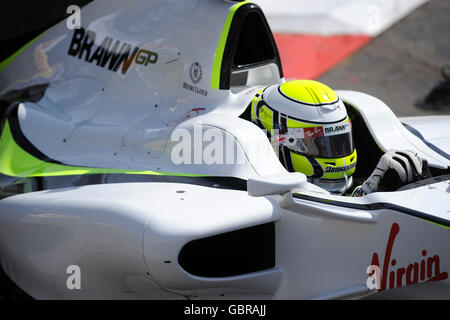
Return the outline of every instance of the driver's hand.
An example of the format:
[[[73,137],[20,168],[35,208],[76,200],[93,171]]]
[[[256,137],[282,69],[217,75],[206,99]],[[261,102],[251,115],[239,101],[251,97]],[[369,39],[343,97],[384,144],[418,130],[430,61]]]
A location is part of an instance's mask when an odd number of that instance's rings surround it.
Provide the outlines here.
[[[396,172],[398,177],[400,180],[398,184],[404,185],[413,181],[415,176],[422,175],[422,159],[416,155],[417,153],[410,151],[397,151],[391,150],[384,154],[370,177],[362,184],[361,191],[366,194],[378,191],[380,184],[385,176],[385,173],[390,169]]]

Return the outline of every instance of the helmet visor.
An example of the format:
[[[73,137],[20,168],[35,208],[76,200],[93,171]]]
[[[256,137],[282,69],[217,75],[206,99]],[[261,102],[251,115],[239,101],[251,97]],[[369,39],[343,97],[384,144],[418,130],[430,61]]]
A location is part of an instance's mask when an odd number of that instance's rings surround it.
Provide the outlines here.
[[[280,136],[279,143],[298,153],[307,154],[315,157],[332,158],[336,158],[346,156],[350,154],[354,151],[354,147],[351,129],[351,121],[347,121],[342,123],[324,126],[320,126],[309,128],[289,128],[287,134]]]
[[[293,147],[290,148],[294,150],[301,153],[305,153],[316,157],[335,158],[346,156],[352,153],[354,149],[352,135],[351,131],[350,133],[346,133],[328,137],[306,138],[297,140],[297,144]]]

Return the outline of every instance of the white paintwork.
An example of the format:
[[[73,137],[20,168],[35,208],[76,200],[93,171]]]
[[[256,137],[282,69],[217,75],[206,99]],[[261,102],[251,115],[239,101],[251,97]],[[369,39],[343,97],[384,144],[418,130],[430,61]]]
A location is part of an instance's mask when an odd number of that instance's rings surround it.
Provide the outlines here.
[[[2,253],[2,265],[10,277],[35,298],[181,298],[185,296],[236,297],[267,297],[287,299],[312,298],[327,295],[337,296],[352,284],[364,284],[367,277],[365,273],[373,252],[378,252],[382,261],[391,223],[396,222],[400,224],[400,232],[395,242],[392,257],[396,257],[398,267],[421,259],[420,251],[426,249],[431,255],[440,254],[440,272],[450,271],[450,260],[448,256],[448,230],[401,213],[386,209],[369,212],[377,219],[371,222],[354,219],[338,219],[334,216],[321,214],[327,205],[303,207],[306,215],[293,212],[290,208],[282,209],[273,197],[252,197],[241,191],[214,189],[184,184],[146,183],[89,186],[32,193],[11,197],[1,201],[0,249]],[[266,271],[232,277],[210,279],[189,275],[177,264],[177,255],[182,246],[191,240],[263,223],[276,220],[277,267]],[[439,190],[448,184],[443,181],[433,189],[426,187],[395,193],[399,203],[414,209],[421,210],[443,200]],[[65,272],[68,265],[79,265],[82,271],[82,290],[68,290],[65,285],[68,276]],[[360,198],[349,198],[329,195],[324,198],[357,203],[392,201],[393,193],[379,193]],[[327,211],[331,213],[336,207],[330,205]],[[409,201],[420,195],[420,201]],[[354,210],[348,210],[345,214],[352,215]],[[421,234],[434,236],[417,236],[418,229]]]
[[[369,294],[364,288],[373,253],[378,253],[382,265],[391,226],[397,222],[401,228],[391,252],[397,263],[395,268],[388,264],[388,271],[420,261],[422,250],[427,250],[427,257],[440,256],[440,272],[450,272],[449,229],[392,209],[365,210],[336,206],[333,201],[364,205],[375,203],[391,203],[449,221],[449,180],[405,191],[373,194],[359,198],[335,196],[305,181],[302,174],[287,175],[264,133],[250,122],[239,118],[260,86],[235,92],[209,89],[212,60],[225,17],[233,3],[220,0],[178,1],[114,1],[96,1],[86,6],[83,17],[83,26],[96,31],[100,40],[106,35],[161,52],[161,63],[147,68],[131,66],[126,77],[65,55],[71,35],[61,23],[28,48],[0,74],[0,87],[2,91],[50,81],[50,86],[42,100],[36,103],[25,102],[19,106],[19,123],[26,137],[43,153],[67,164],[99,167],[179,172],[249,179],[249,191],[226,190],[179,183],[116,183],[64,188],[55,188],[8,197],[0,201],[0,262],[7,275],[31,296],[42,299],[125,299],[244,298],[284,299],[329,298]],[[195,277],[178,265],[178,253],[188,241],[274,221],[276,240],[276,265],[272,269],[231,277],[217,278]],[[386,105],[376,98],[358,92],[340,91],[339,95],[358,109],[379,146],[384,149],[415,149],[435,167],[447,168],[449,162],[407,131]],[[243,162],[236,164],[207,164],[177,165],[172,162],[171,153],[176,144],[169,138],[176,128],[194,134],[200,124],[236,144],[235,156]],[[189,81],[189,66],[196,61],[200,62],[204,72],[201,87],[209,91],[205,97],[182,89],[181,82]],[[27,64],[51,39],[56,40],[46,49],[50,64],[56,67],[49,79],[37,72],[38,68]],[[66,269],[70,264],[81,267],[81,290],[68,290]],[[321,199],[321,203],[293,198],[289,190]],[[205,112],[186,116],[186,112],[200,106]],[[168,63],[178,49],[182,52],[179,60]],[[442,283],[450,288],[449,278]],[[285,195],[263,195],[281,192]]]
[[[88,4],[83,10],[82,27],[96,33],[96,46],[107,36],[159,53],[157,64],[145,67],[132,63],[125,76],[66,54],[74,32],[67,29],[64,21],[53,27],[15,59],[0,75],[0,92],[47,82],[51,83],[43,99],[36,104],[27,104],[24,108],[44,112],[55,125],[37,130],[33,124],[43,120],[30,111],[26,118],[22,113],[21,124],[26,135],[34,145],[61,161],[92,165],[92,161],[85,161],[74,156],[95,149],[98,154],[96,162],[106,159],[125,161],[130,157],[127,145],[138,139],[144,142],[147,148],[137,147],[139,153],[147,158],[160,156],[173,126],[168,123],[174,123],[193,108],[205,106],[205,113],[228,97],[228,91],[210,89],[212,63],[224,21],[232,4],[222,1],[180,1],[174,2],[162,1],[103,1]],[[202,67],[202,80],[197,86],[208,91],[208,96],[203,96],[181,88],[184,81],[189,83],[189,68],[193,62],[199,62]],[[32,63],[37,55],[42,53],[42,46],[49,45],[44,53],[50,65],[55,65],[55,70],[50,78],[41,74],[38,63]],[[45,143],[47,136],[52,136],[56,143]],[[55,126],[66,126],[67,130],[55,131]],[[202,25],[210,24],[209,28],[198,28],[200,21]],[[131,161],[136,161],[137,155],[133,155]],[[202,49],[202,54],[198,55],[198,48]],[[141,28],[137,34],[135,28]],[[178,25],[184,26],[180,31]]]
[[[152,117],[141,122],[138,127],[120,121],[115,125],[105,125],[94,123],[88,119],[76,118],[71,116],[72,111],[70,107],[61,110],[46,96],[37,103],[22,103],[19,107],[19,119],[21,128],[27,138],[44,153],[61,162],[72,165],[143,170],[151,170],[165,172],[182,172],[207,175],[229,175],[245,178],[253,174],[269,175],[286,172],[272,151],[272,147],[261,130],[248,121],[238,118],[250,101],[257,88],[251,88],[236,94],[230,93],[226,100],[209,113],[205,114],[200,113],[194,118],[183,118],[169,127],[153,127],[151,122],[156,120]],[[174,133],[178,130],[186,130],[194,140],[198,131],[201,141],[206,131],[211,130],[221,138],[224,146],[228,144],[235,147],[234,156],[238,160],[238,166],[234,160],[231,166],[227,164],[227,150],[224,150],[223,165],[199,163],[194,163],[194,154],[198,152],[203,155],[211,142],[204,140],[197,152],[192,140],[191,163],[181,167],[172,161],[172,150],[180,141]],[[80,110],[84,109],[89,110],[92,100],[97,101],[97,97],[91,99],[88,94],[85,99],[89,104],[75,104],[73,109]],[[48,123],[45,127],[39,123]],[[85,123],[79,127],[76,123]],[[80,115],[87,114],[80,111]],[[49,92],[53,94],[52,87]]]
[[[274,293],[280,282],[282,274],[279,268],[256,273],[224,278],[204,278],[190,275],[178,265],[178,254],[182,247],[189,241],[272,221],[278,220],[281,210],[280,208],[275,208],[272,200],[265,198],[261,201],[241,191],[212,190],[208,188],[185,185],[171,185],[152,187],[161,197],[156,201],[152,201],[152,207],[157,213],[148,220],[144,237],[144,254],[149,271],[158,283],[172,290],[178,290],[191,295],[211,294],[214,292],[218,295],[222,293],[236,294],[251,291],[264,294]],[[210,206],[198,205],[205,202]],[[194,214],[186,215],[186,211]],[[171,260],[170,264],[163,263]]]
[[[126,76],[66,54],[74,32],[66,29],[64,21],[53,27],[15,59],[0,75],[0,92],[48,82],[49,86],[41,100],[35,103],[27,102],[20,105],[19,112],[19,121],[22,130],[31,143],[48,156],[65,164],[99,167],[215,175],[233,176],[245,178],[253,174],[271,175],[285,171],[273,155],[261,157],[272,149],[270,145],[253,125],[235,117],[242,113],[255,93],[256,87],[248,88],[233,93],[229,90],[215,90],[210,87],[213,60],[223,25],[230,9],[235,3],[220,0],[172,1],[163,0],[150,2],[141,0],[126,2],[116,0],[91,3],[83,8],[82,27],[95,33],[97,46],[106,36],[159,53],[157,64],[145,66],[132,63]],[[208,114],[212,115],[203,121],[200,117],[197,123],[203,122],[204,129],[214,126],[220,131],[225,140],[230,139],[237,145],[236,156],[244,160],[243,164],[235,167],[228,165],[221,166],[192,164],[181,168],[171,160],[172,149],[176,144],[170,140],[173,130],[187,128],[193,134],[192,122],[188,121],[194,117]],[[202,77],[197,87],[207,91],[207,97],[182,88],[184,83],[192,84],[189,73],[191,65],[196,62],[202,66]],[[45,53],[50,65],[58,65],[50,78],[38,72],[40,66],[30,63],[43,47],[47,45]],[[268,79],[259,65],[255,71],[249,68],[251,84],[266,83]],[[274,64],[266,70],[273,75],[277,68]],[[243,144],[252,144],[251,150]],[[203,150],[209,144],[203,143]]]
[[[266,0],[255,0],[261,7],[266,14],[268,21],[273,32],[286,33],[318,34],[326,36],[348,34],[377,36],[417,8],[427,2],[427,0],[323,0],[319,1],[307,0],[280,0],[276,1]]]
[[[443,150],[450,150],[450,116],[441,115],[443,116],[433,116],[411,117],[400,117],[399,120],[400,122],[408,124],[420,132],[425,139],[439,148]]]
[[[377,221],[377,217],[372,214],[364,211],[345,208],[338,208],[312,202],[306,200],[294,199],[291,192],[282,195],[281,199],[279,199],[279,205],[284,209],[304,215],[316,217],[325,216],[323,217],[334,219],[339,219],[359,222],[368,223],[373,223]]]
[[[221,294],[227,285],[234,294],[251,290],[258,292],[273,293],[282,277],[279,269],[223,279],[205,279],[187,274],[177,263],[177,255],[182,246],[191,240],[272,221],[279,219],[280,209],[275,209],[271,199],[249,197],[246,192],[214,189],[185,184],[144,183],[98,185],[39,192],[11,197],[1,201],[0,251],[2,255],[2,265],[10,277],[28,293],[37,298],[178,298],[163,288],[186,290],[219,288]],[[78,265],[82,272],[82,290],[68,290],[66,286],[68,275],[64,272],[69,265]],[[211,206],[198,206],[206,200]],[[173,261],[169,266],[166,260]]]
[[[268,176],[264,176],[249,178],[247,182],[247,191],[249,195],[257,197],[270,195],[281,194],[285,193],[295,188],[301,188],[302,184],[306,184],[306,176],[303,174],[298,172],[282,175]]]
[[[404,127],[399,120],[388,106],[380,100],[372,96],[360,92],[352,91],[337,90],[338,95],[345,101],[351,104],[359,111],[378,146],[385,152],[392,149],[403,150],[411,150],[417,152],[420,157],[427,159],[430,165],[436,167],[445,169],[450,165],[450,161],[427,146],[421,139],[417,137]],[[450,124],[450,118],[446,117],[441,119],[443,125],[448,127]]]
[[[348,293],[350,287],[363,288],[367,279],[366,269],[371,263],[371,259],[374,252],[378,253],[381,265],[383,261],[390,228],[393,222],[400,224],[400,231],[395,240],[391,257],[397,259],[396,267],[402,267],[414,262],[420,262],[422,249],[426,249],[429,255],[440,254],[440,269],[447,271],[449,267],[448,248],[448,230],[436,226],[394,211],[383,209],[369,212],[377,218],[377,223],[363,223],[356,221],[337,219],[331,216],[310,214],[306,215],[288,211],[281,217],[277,231],[277,260],[279,265],[285,272],[282,283],[277,293],[277,298],[286,299],[315,298],[337,298]],[[325,198],[357,203],[370,203],[374,200],[390,201],[390,192],[366,197],[349,199],[344,197],[330,196]],[[405,200],[411,199],[423,190],[411,190],[402,194]],[[367,290],[359,292],[359,297],[370,292]],[[445,281],[446,286],[450,289],[450,283],[448,277]],[[433,205],[431,198],[424,205]],[[330,211],[336,207],[329,205]],[[389,265],[389,270],[397,269]],[[296,236],[289,239],[289,234]]]
[[[400,191],[393,193],[376,193],[372,195],[371,199],[379,202],[386,201],[387,197],[390,201],[402,206],[407,207],[421,212],[425,212],[434,216],[439,217],[445,220],[450,220],[450,181],[446,181],[431,184],[414,189],[414,192]]]

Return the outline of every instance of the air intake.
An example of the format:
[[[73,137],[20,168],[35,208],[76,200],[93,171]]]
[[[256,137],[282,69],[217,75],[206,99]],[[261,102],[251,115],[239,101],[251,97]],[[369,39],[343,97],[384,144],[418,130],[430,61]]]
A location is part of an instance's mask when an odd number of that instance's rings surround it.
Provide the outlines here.
[[[226,277],[249,273],[271,268],[275,266],[275,232],[274,223],[270,223],[252,227],[192,241],[186,244],[182,249],[179,255],[178,260],[179,264],[188,272],[193,275],[205,277]]]

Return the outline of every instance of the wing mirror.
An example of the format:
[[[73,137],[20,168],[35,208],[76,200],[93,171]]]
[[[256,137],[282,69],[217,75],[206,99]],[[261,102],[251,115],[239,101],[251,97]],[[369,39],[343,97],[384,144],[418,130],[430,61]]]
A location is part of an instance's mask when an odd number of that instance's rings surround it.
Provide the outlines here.
[[[295,188],[301,187],[307,180],[305,174],[297,172],[285,174],[270,176],[262,176],[249,178],[247,182],[247,191],[250,196],[259,197],[263,196],[272,195],[282,194],[290,191]]]

